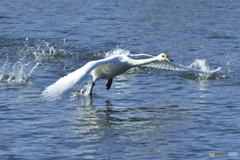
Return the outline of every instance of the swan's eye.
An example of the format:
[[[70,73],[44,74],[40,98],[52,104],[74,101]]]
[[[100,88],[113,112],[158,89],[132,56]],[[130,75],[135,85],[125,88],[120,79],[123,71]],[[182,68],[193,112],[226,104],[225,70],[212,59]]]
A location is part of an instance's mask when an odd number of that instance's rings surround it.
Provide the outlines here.
[[[165,56],[166,55],[162,55],[163,59]]]

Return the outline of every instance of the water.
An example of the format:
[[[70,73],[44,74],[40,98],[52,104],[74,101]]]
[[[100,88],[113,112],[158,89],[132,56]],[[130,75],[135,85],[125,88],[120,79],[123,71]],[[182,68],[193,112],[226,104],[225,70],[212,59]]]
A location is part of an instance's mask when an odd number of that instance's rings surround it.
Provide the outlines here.
[[[0,1],[0,4],[0,105],[0,124],[1,128],[0,137],[0,153],[1,159],[99,159],[210,159],[210,151],[221,152],[236,152],[240,153],[239,148],[239,93],[239,68],[240,24],[239,20],[240,6],[236,1],[164,1],[153,0],[147,1],[121,1],[94,0],[86,1],[29,1],[25,0],[17,1]],[[204,77],[188,72],[169,71],[143,68],[136,68],[114,79],[111,90],[105,91],[106,81],[102,80],[98,81],[94,89],[93,97],[85,96],[68,96],[57,101],[45,102],[40,100],[40,96],[45,87],[51,84],[61,77],[77,69],[89,61],[103,58],[111,53],[146,53],[154,55],[165,52],[177,63],[194,67],[205,67],[211,69],[222,68],[218,73]],[[80,90],[88,85],[88,80],[83,85],[75,88]],[[240,159],[236,157],[223,157],[230,159]]]

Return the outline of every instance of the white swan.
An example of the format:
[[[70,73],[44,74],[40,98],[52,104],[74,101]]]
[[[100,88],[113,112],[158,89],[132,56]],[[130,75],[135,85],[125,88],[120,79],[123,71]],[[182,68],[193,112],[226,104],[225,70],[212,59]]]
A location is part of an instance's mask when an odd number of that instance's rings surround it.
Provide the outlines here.
[[[129,54],[125,55],[120,55],[112,56],[107,58],[89,62],[79,69],[71,73],[66,76],[61,78],[53,84],[47,87],[42,93],[43,98],[47,100],[52,100],[59,99],[63,93],[69,93],[72,89],[77,83],[81,84],[88,75],[91,74],[93,78],[92,85],[90,90],[90,94],[91,94],[96,81],[100,79],[107,79],[108,81],[106,87],[107,90],[110,89],[112,82],[113,78],[125,72],[131,68],[143,65],[165,69],[172,70],[188,70],[197,73],[201,73],[210,74],[222,69],[220,68],[210,71],[202,71],[188,68],[184,66],[177,64],[173,63],[171,59],[164,53],[162,53],[155,57],[151,55],[145,54],[141,54],[133,55]]]

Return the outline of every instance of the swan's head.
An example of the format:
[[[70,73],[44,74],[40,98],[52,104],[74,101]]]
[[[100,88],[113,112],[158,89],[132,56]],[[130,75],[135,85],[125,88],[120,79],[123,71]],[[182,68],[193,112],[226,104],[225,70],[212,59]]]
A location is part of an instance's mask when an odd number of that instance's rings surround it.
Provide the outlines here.
[[[159,61],[174,61],[170,59],[165,53],[162,53],[157,56]]]

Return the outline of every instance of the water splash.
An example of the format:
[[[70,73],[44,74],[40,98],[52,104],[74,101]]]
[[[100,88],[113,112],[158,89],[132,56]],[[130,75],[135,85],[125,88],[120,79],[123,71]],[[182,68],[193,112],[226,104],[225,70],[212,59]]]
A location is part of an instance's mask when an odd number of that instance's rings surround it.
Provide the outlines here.
[[[18,54],[21,55],[27,55],[28,58],[32,58],[36,59],[37,58],[40,60],[51,60],[63,58],[68,57],[72,57],[73,55],[65,50],[64,49],[60,49],[58,45],[56,44],[43,41],[39,42],[36,42],[36,44],[25,45],[25,48],[21,50],[18,51]]]
[[[10,59],[10,57],[7,57],[3,65],[1,66],[0,71],[0,82],[26,82],[29,78],[30,76],[36,68],[40,63],[37,57],[35,60],[30,60],[23,56],[24,57],[20,57],[20,59],[16,60]]]
[[[37,42],[37,44],[27,44],[27,41],[26,43],[21,49],[17,49],[17,51],[8,50],[5,48],[1,51],[1,57],[0,62],[2,62],[2,66],[0,66],[0,82],[26,82],[32,74],[33,72],[42,61],[43,60],[53,60],[69,54],[65,51],[61,49],[59,49],[55,46],[47,42],[43,41],[41,42]],[[25,40],[28,41],[28,39]]]
[[[189,66],[188,67],[188,68],[201,70],[202,71],[210,71],[210,67],[206,64],[206,60],[204,59],[197,59]],[[199,73],[195,73],[195,76],[198,76],[194,79],[199,80],[207,80],[213,75],[211,74],[205,74]]]
[[[206,60],[204,59],[197,59],[188,67],[194,69],[198,69],[202,71],[209,71],[210,69],[206,64]],[[211,74],[206,74],[196,73],[198,81],[199,80],[207,80]]]
[[[105,58],[110,57],[116,55],[121,55],[130,54],[130,51],[128,50],[123,49],[119,48],[118,48],[111,50],[105,53]]]
[[[88,80],[84,83],[83,83],[78,87],[82,89],[78,90],[76,90],[71,92],[71,96],[74,97],[76,97],[81,96],[79,97],[84,96],[89,96],[91,91],[92,83],[92,78],[90,77],[88,77]]]
[[[30,61],[26,62],[25,59],[21,58],[21,59],[17,61],[17,62],[12,65],[9,61],[10,60],[6,60],[3,66],[1,67],[0,72],[0,82],[26,82],[29,78],[32,73],[36,68],[39,64],[40,63],[36,61],[38,60]]]

